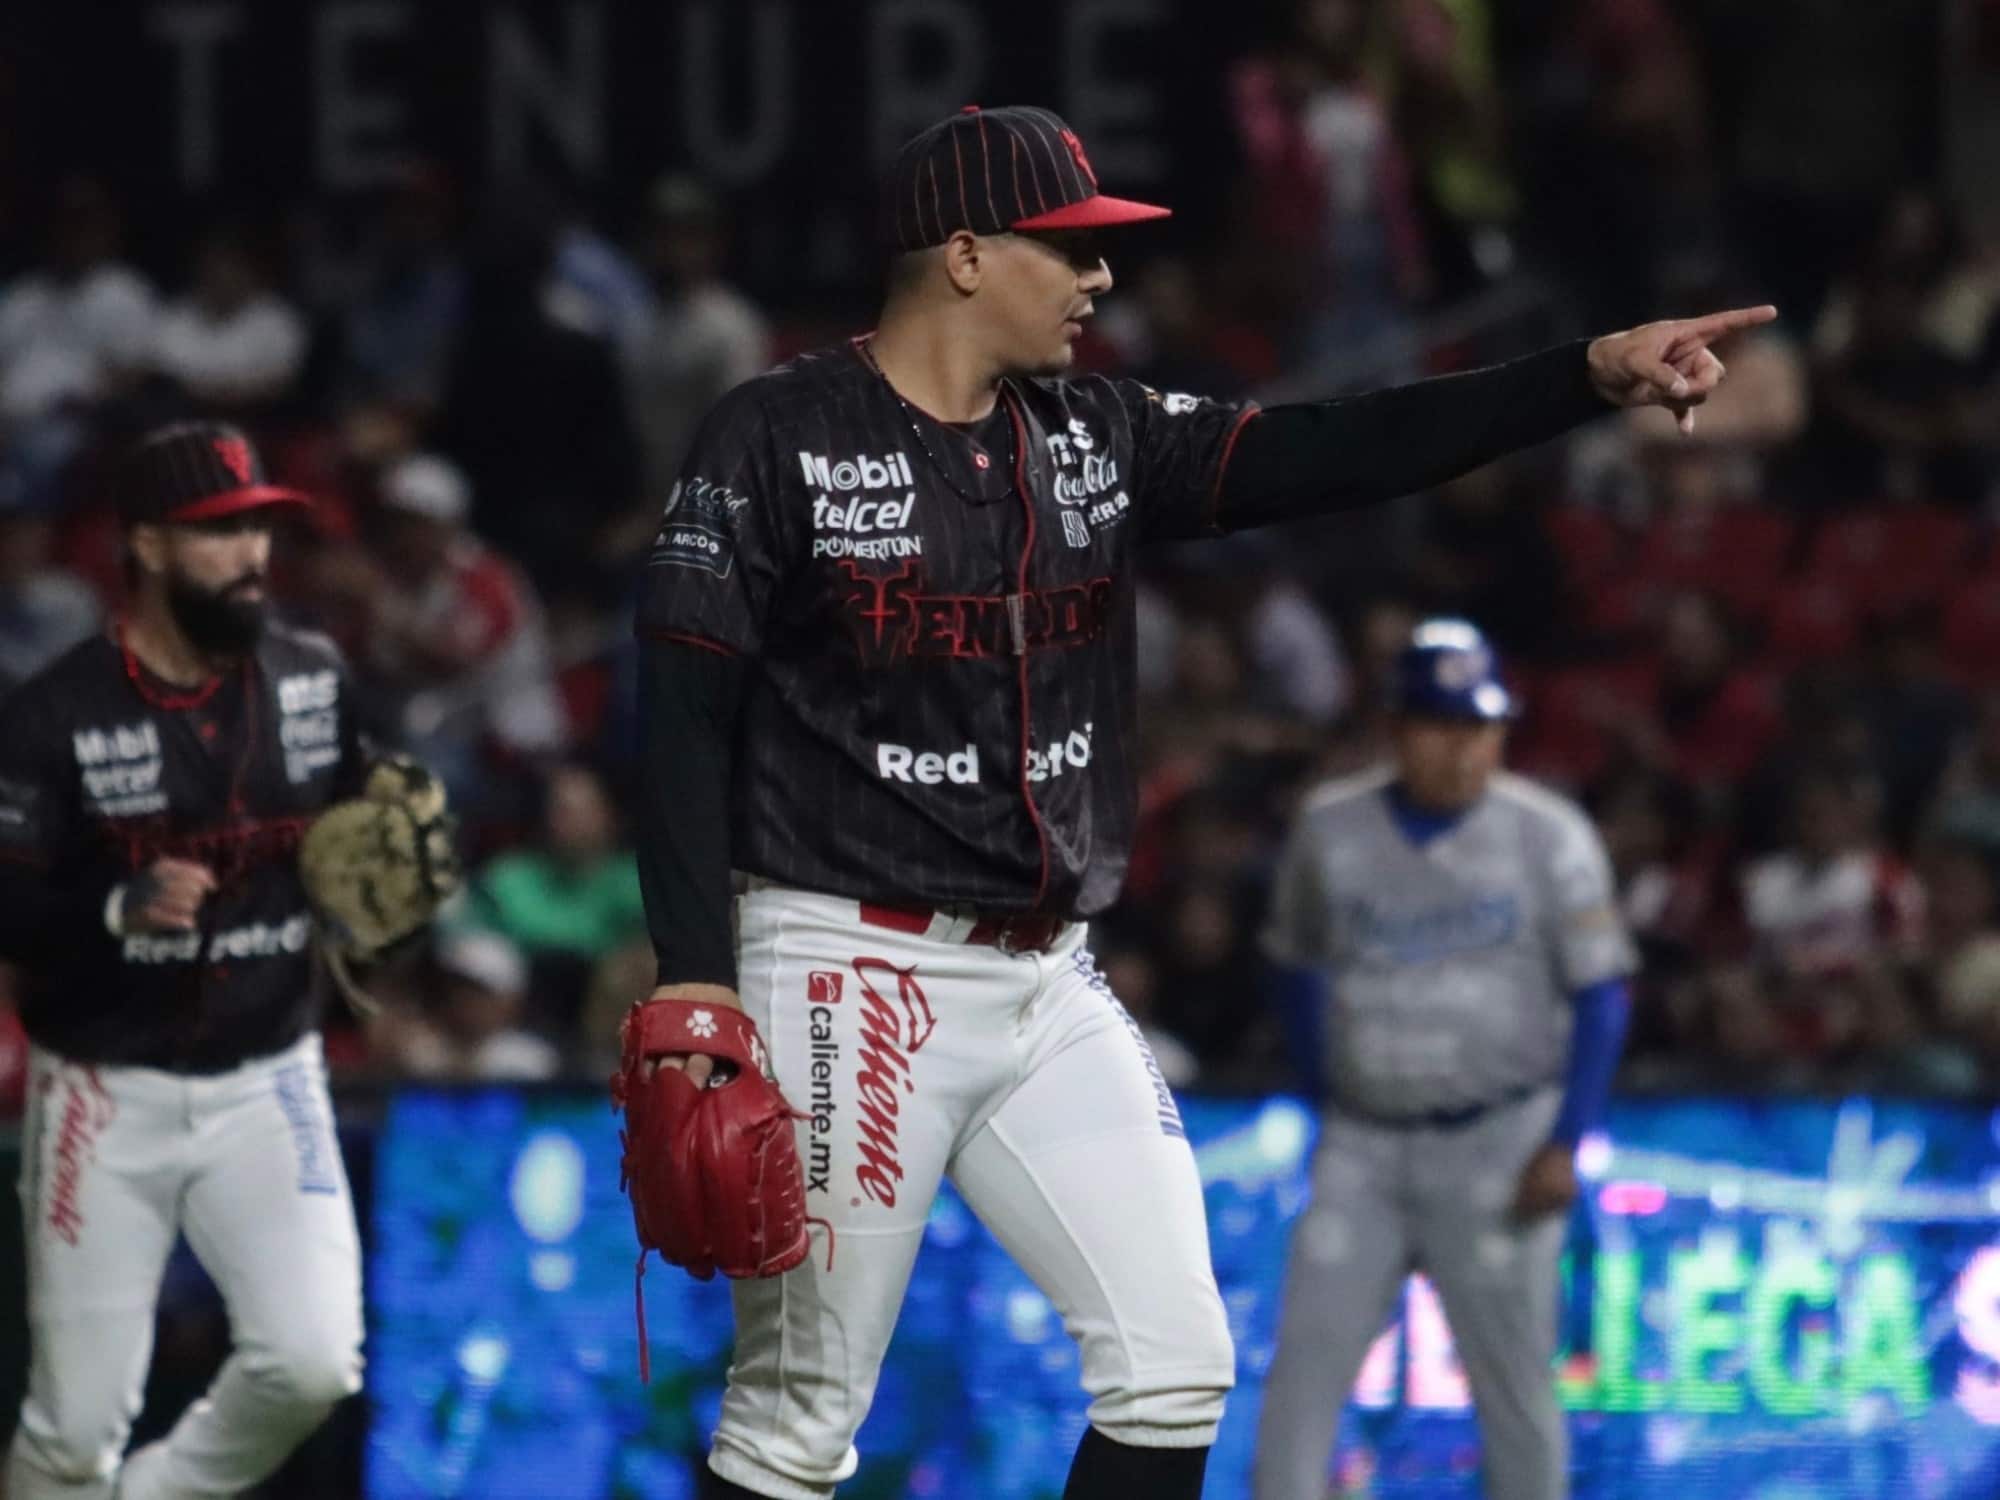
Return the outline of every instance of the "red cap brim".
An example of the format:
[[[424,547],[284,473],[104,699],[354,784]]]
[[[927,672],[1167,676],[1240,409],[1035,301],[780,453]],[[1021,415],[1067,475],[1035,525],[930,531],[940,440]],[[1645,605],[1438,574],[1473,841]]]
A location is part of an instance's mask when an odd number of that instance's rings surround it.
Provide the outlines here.
[[[1009,228],[1018,231],[1054,230],[1100,227],[1161,219],[1171,216],[1172,210],[1164,207],[1099,194],[1032,217],[1014,222]]]
[[[168,512],[162,519],[169,523],[185,523],[213,519],[252,509],[277,505],[310,506],[310,499],[302,492],[286,487],[267,485],[253,485],[208,496]]]

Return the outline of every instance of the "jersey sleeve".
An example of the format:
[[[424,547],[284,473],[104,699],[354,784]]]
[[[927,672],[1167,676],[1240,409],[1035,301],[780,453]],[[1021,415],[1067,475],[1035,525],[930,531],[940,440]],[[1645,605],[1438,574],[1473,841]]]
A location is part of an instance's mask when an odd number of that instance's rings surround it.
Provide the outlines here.
[[[48,870],[71,843],[69,799],[59,777],[44,713],[36,713],[25,692],[16,692],[0,708],[0,862],[12,869]]]
[[[1219,535],[1218,511],[1222,477],[1239,433],[1259,409],[1252,403],[1231,403],[1174,392],[1161,392],[1136,380],[1113,380],[1110,384],[1131,428],[1133,448],[1133,493],[1145,537],[1166,540]]]
[[[756,654],[762,647],[766,622],[780,584],[790,569],[792,554],[768,419],[756,382],[727,395],[703,422],[666,502],[661,524],[647,559],[635,625],[642,638],[685,641],[734,654]]]
[[[1614,881],[1608,858],[1592,825],[1578,812],[1555,822],[1550,887],[1553,902],[1552,935],[1559,971],[1569,993],[1635,972],[1636,955],[1617,906]]]
[[[359,706],[362,700],[356,691],[352,672],[343,661],[340,671],[341,710],[339,720],[339,743],[340,757],[334,782],[333,796],[341,798],[359,795],[364,787],[369,769],[378,757],[380,749],[361,723]]]
[[[104,902],[119,875],[101,859],[93,858],[84,834],[63,730],[53,708],[31,685],[12,694],[0,708],[0,957],[30,963],[104,939]]]
[[[1265,954],[1278,963],[1298,967],[1327,964],[1333,960],[1330,905],[1322,876],[1312,816],[1303,817],[1296,823],[1282,851],[1274,877],[1266,921],[1260,939]]]

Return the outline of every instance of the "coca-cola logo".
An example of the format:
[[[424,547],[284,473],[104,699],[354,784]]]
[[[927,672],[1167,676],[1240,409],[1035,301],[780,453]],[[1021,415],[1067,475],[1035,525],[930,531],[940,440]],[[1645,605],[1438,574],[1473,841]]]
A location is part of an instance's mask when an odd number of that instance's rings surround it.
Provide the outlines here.
[[[1057,501],[1066,505],[1082,504],[1116,487],[1120,480],[1121,473],[1116,457],[1111,455],[1089,454],[1081,457],[1073,471],[1060,472],[1055,476],[1054,491]]]
[[[916,1093],[911,1060],[928,1041],[936,1027],[935,1016],[912,967],[901,968],[882,958],[859,957],[850,964],[860,989],[856,1084],[857,1138],[856,1182],[861,1194],[882,1207],[895,1208],[904,1171],[900,1153],[900,1117],[902,1100]]]

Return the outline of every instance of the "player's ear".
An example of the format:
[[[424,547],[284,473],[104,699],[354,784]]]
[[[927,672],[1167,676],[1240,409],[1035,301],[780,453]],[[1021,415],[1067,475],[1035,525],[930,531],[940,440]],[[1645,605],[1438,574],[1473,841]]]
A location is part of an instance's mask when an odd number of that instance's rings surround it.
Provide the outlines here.
[[[986,273],[989,247],[970,231],[958,230],[939,248],[947,277],[955,290],[964,295],[970,295],[978,289]]]
[[[159,573],[165,571],[167,542],[163,528],[152,524],[143,523],[130,527],[127,537],[127,550],[132,561],[142,573]]]

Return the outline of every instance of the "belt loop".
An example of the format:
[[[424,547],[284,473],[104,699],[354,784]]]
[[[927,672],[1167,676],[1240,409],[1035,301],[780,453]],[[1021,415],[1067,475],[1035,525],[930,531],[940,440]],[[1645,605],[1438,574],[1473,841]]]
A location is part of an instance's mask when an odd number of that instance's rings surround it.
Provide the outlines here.
[[[976,915],[962,908],[955,910],[941,907],[934,913],[930,935],[938,941],[961,945],[967,942],[973,929],[978,924]]]

